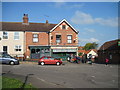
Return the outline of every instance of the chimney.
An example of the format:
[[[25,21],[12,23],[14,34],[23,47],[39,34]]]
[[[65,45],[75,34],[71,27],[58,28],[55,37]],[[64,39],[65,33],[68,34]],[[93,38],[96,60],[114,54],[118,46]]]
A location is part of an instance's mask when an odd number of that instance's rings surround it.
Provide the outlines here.
[[[23,19],[23,24],[28,24],[28,14],[24,14]]]
[[[48,24],[48,20],[46,20],[46,24]]]

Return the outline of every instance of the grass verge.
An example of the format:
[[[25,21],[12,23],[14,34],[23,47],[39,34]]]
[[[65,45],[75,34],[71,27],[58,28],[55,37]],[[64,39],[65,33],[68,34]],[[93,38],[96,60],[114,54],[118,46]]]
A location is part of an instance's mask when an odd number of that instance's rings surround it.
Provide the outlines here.
[[[12,78],[4,77],[3,75],[2,80],[2,86],[3,90],[5,88],[24,88],[35,89],[36,90],[36,88],[31,85],[33,84],[28,83],[30,84],[25,84],[23,83],[19,80]]]

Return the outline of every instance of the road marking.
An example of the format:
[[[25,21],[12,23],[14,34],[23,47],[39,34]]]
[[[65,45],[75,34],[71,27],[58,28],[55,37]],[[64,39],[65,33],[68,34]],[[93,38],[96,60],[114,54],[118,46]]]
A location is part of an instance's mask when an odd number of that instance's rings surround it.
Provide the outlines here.
[[[54,85],[61,85],[59,84],[46,81],[45,80],[38,77],[35,77],[38,79],[46,83]]]

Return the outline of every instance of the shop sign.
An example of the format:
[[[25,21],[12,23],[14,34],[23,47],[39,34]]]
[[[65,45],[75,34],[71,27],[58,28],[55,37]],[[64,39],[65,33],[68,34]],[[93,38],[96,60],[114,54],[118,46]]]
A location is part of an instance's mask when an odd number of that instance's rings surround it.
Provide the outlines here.
[[[53,52],[76,52],[78,50],[74,49],[53,49]]]

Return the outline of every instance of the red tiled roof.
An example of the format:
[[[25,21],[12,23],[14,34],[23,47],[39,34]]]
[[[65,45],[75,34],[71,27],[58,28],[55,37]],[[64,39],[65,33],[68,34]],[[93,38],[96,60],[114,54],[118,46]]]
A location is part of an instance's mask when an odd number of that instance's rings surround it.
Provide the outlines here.
[[[87,51],[83,50],[78,50],[78,53],[85,53]]]
[[[79,46],[78,49],[83,49],[84,47],[83,46]]]
[[[78,53],[82,53],[87,54],[92,50],[97,53],[97,50],[95,49],[91,49],[89,50],[85,51],[87,50],[78,50]]]

